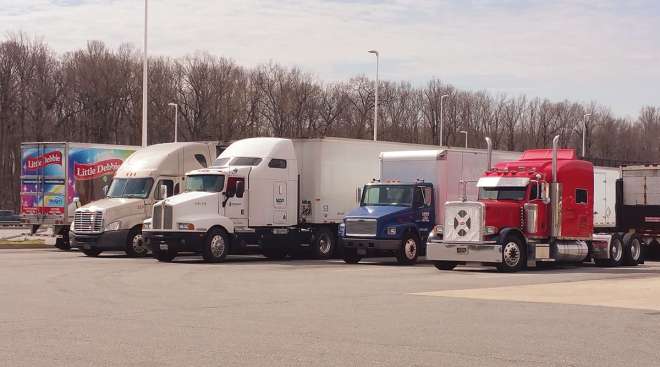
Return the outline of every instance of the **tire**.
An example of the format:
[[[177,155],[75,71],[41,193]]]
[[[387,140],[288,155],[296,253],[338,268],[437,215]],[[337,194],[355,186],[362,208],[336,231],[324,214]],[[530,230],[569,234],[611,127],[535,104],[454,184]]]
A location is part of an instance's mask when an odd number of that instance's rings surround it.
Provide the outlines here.
[[[142,235],[141,228],[137,227],[130,231],[128,236],[125,250],[126,254],[130,257],[139,258],[147,256],[149,251],[148,247]]]
[[[313,257],[317,259],[327,259],[331,258],[334,252],[337,241],[335,235],[333,231],[326,227],[321,227],[316,234],[313,245]]]
[[[91,257],[98,257],[102,252],[102,250],[94,248],[90,249],[83,249],[81,250],[86,256]]]
[[[409,233],[404,236],[401,242],[401,244],[397,254],[397,262],[402,265],[411,265],[417,262],[419,247],[419,240],[414,234]]]
[[[55,247],[59,249],[64,251],[68,251],[71,250],[71,247],[68,241],[65,240],[65,238],[57,238],[55,243]]]
[[[521,270],[525,263],[525,249],[523,244],[519,237],[510,235],[507,235],[502,243],[502,262],[498,264],[497,269],[502,272],[516,272]]]
[[[609,257],[608,259],[595,259],[595,264],[598,266],[610,267],[614,267],[619,266],[623,264],[623,259],[624,249],[623,242],[622,238],[618,235],[613,235],[611,242]]]
[[[344,249],[343,258],[344,262],[348,264],[356,264],[360,262],[362,258],[362,257],[357,254],[357,250],[353,249]]]
[[[207,262],[223,262],[228,254],[230,245],[228,235],[224,230],[217,228],[212,228],[207,235],[206,238],[202,253],[203,259]]]
[[[153,256],[160,262],[172,262],[175,257],[177,256],[177,252],[169,250],[165,251],[163,251],[157,250],[153,252]]]
[[[436,261],[432,264],[439,270],[447,271],[448,270],[452,270],[458,265],[456,262],[446,261]]]
[[[641,240],[638,236],[633,234],[633,235],[624,236],[623,265],[630,266],[636,266],[642,262],[642,257],[643,245]]]
[[[267,248],[262,248],[262,253],[266,258],[274,260],[282,260],[286,258],[287,257],[287,253],[286,249],[284,249],[277,247],[265,247]]]

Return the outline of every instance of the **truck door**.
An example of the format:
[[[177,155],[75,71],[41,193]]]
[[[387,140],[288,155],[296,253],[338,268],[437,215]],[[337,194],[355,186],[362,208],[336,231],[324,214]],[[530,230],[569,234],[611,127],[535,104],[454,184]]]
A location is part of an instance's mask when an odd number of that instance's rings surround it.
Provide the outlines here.
[[[275,181],[273,184],[273,204],[274,208],[273,213],[273,224],[277,225],[279,224],[284,226],[287,222],[287,185],[286,181]]]
[[[22,161],[21,174],[21,214],[27,217],[32,224],[40,223],[55,224],[65,223],[66,205],[66,146],[62,144],[37,144],[33,145],[23,145],[21,161]]]
[[[248,192],[245,177],[228,177],[226,193],[233,193],[233,196],[228,199],[225,206],[225,215],[233,221],[235,226],[248,226]]]
[[[427,237],[434,225],[434,217],[435,211],[433,207],[434,198],[433,197],[433,188],[430,186],[417,186],[415,189],[413,198],[413,204],[415,208],[415,223],[421,236],[421,240],[425,243]]]

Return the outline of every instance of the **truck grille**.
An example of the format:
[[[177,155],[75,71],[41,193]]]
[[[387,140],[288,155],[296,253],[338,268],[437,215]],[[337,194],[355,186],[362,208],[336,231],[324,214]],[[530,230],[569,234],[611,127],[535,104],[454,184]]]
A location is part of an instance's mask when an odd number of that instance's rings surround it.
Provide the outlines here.
[[[80,233],[98,233],[102,232],[103,228],[103,213],[100,211],[90,211],[76,210],[74,217],[74,228],[75,232]]]
[[[377,223],[375,219],[347,219],[345,223],[345,232],[347,236],[376,236],[377,232]]]
[[[445,204],[445,212],[444,233],[443,240],[448,241],[473,242],[481,241],[482,237],[484,208],[482,203],[476,202],[449,202]]]
[[[152,229],[161,229],[162,219],[162,205],[160,204],[153,205]]]
[[[164,216],[163,225],[163,229],[172,229],[172,218],[173,220],[172,207],[170,206],[164,205],[164,213],[163,218]]]

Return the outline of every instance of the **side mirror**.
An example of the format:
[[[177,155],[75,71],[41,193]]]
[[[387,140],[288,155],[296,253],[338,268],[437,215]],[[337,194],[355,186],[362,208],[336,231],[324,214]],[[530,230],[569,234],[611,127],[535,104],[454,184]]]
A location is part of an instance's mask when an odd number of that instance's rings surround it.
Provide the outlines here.
[[[162,200],[167,198],[169,196],[167,195],[168,189],[166,185],[160,185],[159,190],[159,198]]]
[[[79,197],[75,197],[74,196],[73,201],[75,208],[80,208],[81,206],[80,198]]]
[[[108,190],[109,192],[109,187],[106,185],[104,185],[102,191],[103,189],[104,196],[107,196]]]
[[[243,181],[237,181],[236,186],[236,196],[239,197],[243,197],[245,189],[245,182]]]
[[[234,197],[236,194],[236,189],[234,188],[229,188],[225,191],[224,195],[228,198]]]
[[[549,184],[546,182],[545,182],[541,184],[541,198],[544,204],[550,204],[551,200],[550,197],[549,188]]]

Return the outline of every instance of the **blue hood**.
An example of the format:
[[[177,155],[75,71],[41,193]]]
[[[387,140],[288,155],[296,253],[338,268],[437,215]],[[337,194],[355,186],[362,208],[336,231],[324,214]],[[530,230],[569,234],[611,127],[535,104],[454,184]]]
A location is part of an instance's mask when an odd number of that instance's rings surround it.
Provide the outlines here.
[[[377,219],[392,214],[412,209],[407,206],[361,206],[351,210],[345,214],[345,218],[351,217],[360,218],[368,218]]]

